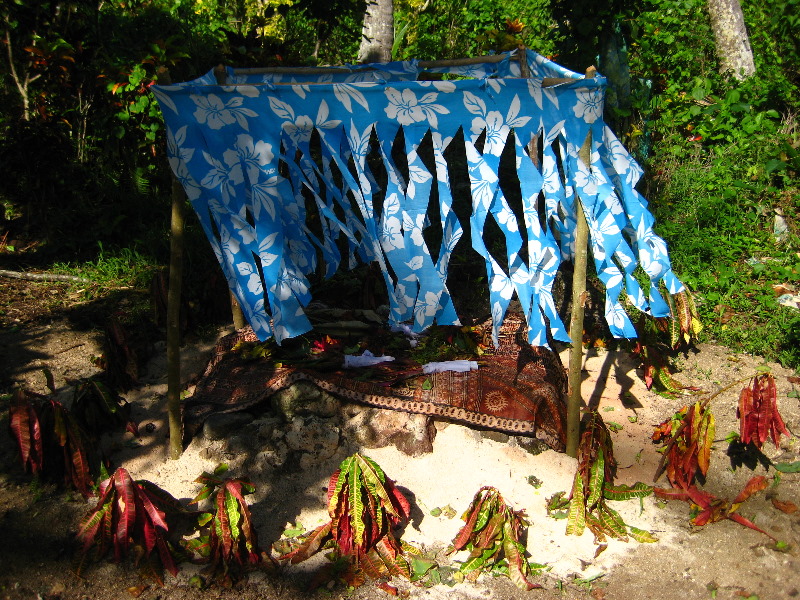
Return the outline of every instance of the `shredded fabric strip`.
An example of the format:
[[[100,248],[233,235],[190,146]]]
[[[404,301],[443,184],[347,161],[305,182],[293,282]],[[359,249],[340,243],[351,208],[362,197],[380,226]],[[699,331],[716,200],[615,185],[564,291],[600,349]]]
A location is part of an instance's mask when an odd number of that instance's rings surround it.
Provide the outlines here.
[[[495,340],[512,297],[517,296],[528,324],[528,342],[545,347],[549,336],[561,341],[570,341],[553,299],[552,286],[560,265],[574,257],[577,197],[587,219],[596,271],[606,288],[605,315],[613,336],[637,337],[621,300],[623,293],[633,306],[654,316],[669,316],[669,308],[658,287],[673,295],[684,288],[672,272],[665,242],[655,234],[647,202],[634,188],[643,172],[603,121],[605,77],[587,79],[527,49],[524,56],[531,76],[523,78],[519,57],[513,51],[485,64],[423,69],[417,61],[322,69],[301,73],[256,73],[228,68],[221,86],[213,73],[183,84],[151,87],[165,117],[170,165],[192,203],[234,295],[258,338],[281,341],[312,329],[304,310],[311,300],[309,275],[319,269],[329,278],[341,267],[376,261],[389,292],[389,324],[420,332],[434,324],[460,324],[447,284],[451,256],[464,232],[485,262]],[[456,215],[452,182],[455,155],[460,157],[468,176],[471,212],[466,223]],[[490,219],[504,236],[504,256],[495,256],[484,235]],[[650,289],[643,290],[635,274],[637,266],[648,276]],[[589,136],[590,164],[585,164],[578,153]],[[443,73],[438,80],[419,80],[422,74]],[[571,80],[549,86],[547,77]]]

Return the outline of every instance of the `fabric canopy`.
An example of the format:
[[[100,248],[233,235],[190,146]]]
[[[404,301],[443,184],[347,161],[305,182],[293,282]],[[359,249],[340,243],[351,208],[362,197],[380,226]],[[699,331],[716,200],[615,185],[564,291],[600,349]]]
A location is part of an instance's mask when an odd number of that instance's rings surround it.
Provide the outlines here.
[[[681,292],[682,285],[672,273],[665,243],[653,231],[646,200],[634,189],[642,171],[603,121],[604,77],[586,79],[527,49],[525,56],[530,76],[523,78],[519,57],[510,52],[480,63],[451,67],[426,67],[415,61],[289,72],[227,69],[224,85],[219,85],[213,71],[191,82],[150,87],[162,108],[167,129],[169,162],[193,205],[234,294],[259,339],[274,336],[278,342],[312,329],[303,309],[311,301],[308,276],[319,267],[329,277],[343,264],[374,261],[380,266],[389,294],[391,324],[409,323],[417,333],[434,324],[460,324],[447,285],[449,259],[466,228],[472,246],[485,260],[495,335],[515,293],[526,316],[531,344],[547,345],[547,326],[555,339],[570,341],[551,294],[559,264],[573,257],[578,196],[590,227],[590,243],[598,275],[606,287],[605,317],[614,336],[635,337],[636,333],[620,301],[623,292],[639,310],[666,317],[670,310],[657,289],[662,281],[670,294]],[[472,211],[466,224],[455,213],[449,145],[463,142]],[[504,257],[495,257],[484,238],[486,224],[491,218],[505,237]],[[514,185],[502,183],[500,164],[513,158]],[[638,265],[650,280],[647,295],[634,275]],[[590,164],[583,163],[578,153],[590,135]],[[436,228],[439,247],[429,248],[427,228]],[[509,201],[509,189],[518,189],[522,205]],[[435,80],[418,80],[424,72],[444,73]],[[548,78],[568,79],[554,86]]]

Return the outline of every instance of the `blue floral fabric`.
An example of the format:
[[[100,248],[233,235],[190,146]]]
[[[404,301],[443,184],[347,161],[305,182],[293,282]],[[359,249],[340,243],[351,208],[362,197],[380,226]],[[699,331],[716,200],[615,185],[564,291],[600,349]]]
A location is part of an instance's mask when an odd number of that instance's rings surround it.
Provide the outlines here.
[[[448,74],[444,80],[419,81],[423,68],[415,61],[277,74],[227,69],[225,85],[218,85],[213,72],[188,83],[150,88],[161,106],[166,123],[170,166],[188,194],[233,292],[259,338],[281,340],[304,333],[312,328],[302,309],[310,302],[308,275],[320,268],[329,277],[345,262],[349,269],[359,262],[377,261],[389,292],[391,324],[410,323],[417,333],[434,324],[459,324],[447,283],[450,258],[466,228],[455,213],[447,151],[457,138],[466,154],[472,210],[468,225],[472,248],[485,259],[495,334],[515,293],[526,315],[531,344],[547,345],[547,327],[556,340],[570,341],[551,297],[554,278],[561,263],[573,257],[577,197],[588,220],[596,270],[607,290],[605,314],[614,336],[635,337],[635,331],[619,299],[623,292],[639,310],[665,317],[670,312],[658,289],[661,282],[672,295],[683,288],[671,270],[665,242],[654,233],[646,200],[634,189],[642,171],[602,120],[605,78],[587,79],[527,50],[530,78],[522,78],[518,58],[510,52],[495,62],[429,70]],[[515,213],[501,183],[500,162],[512,144],[522,205]],[[498,260],[484,241],[485,226],[491,219],[505,237],[505,256]],[[437,252],[428,245],[424,231],[435,226],[441,239]],[[583,164],[578,151],[591,133],[591,164]],[[417,154],[422,142],[430,136],[434,164]],[[646,294],[633,274],[639,265],[651,280]],[[541,80],[554,77],[575,80],[546,88]],[[404,144],[399,160],[395,141],[402,129]],[[379,189],[375,161],[382,165]]]

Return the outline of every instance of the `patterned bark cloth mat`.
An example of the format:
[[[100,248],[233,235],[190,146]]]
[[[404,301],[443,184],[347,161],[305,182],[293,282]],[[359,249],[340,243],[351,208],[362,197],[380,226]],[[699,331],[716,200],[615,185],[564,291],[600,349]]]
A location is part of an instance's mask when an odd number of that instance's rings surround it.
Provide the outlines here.
[[[371,372],[378,374],[365,381],[359,369],[313,368],[306,364],[289,366],[269,360],[244,358],[236,349],[244,343],[258,343],[257,338],[249,327],[222,338],[218,343],[192,397],[185,401],[183,410],[185,441],[190,440],[210,415],[251,409],[268,400],[272,395],[298,381],[305,380],[340,398],[376,407],[429,415],[482,428],[535,437],[562,453],[566,443],[566,374],[558,355],[546,348],[530,346],[524,339],[525,327],[521,317],[509,315],[504,323],[497,348],[490,347],[478,360],[480,369],[463,373],[449,372],[423,374],[419,366],[406,363],[383,363]]]

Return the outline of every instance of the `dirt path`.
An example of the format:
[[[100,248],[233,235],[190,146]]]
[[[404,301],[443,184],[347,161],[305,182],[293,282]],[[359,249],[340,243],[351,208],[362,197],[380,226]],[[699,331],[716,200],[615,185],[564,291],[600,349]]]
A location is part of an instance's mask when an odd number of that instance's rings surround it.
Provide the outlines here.
[[[647,545],[614,541],[599,556],[589,531],[580,538],[564,535],[564,522],[548,518],[543,500],[556,491],[570,489],[576,462],[552,451],[531,455],[509,436],[479,433],[457,425],[438,425],[433,452],[412,459],[392,447],[364,450],[400,485],[414,494],[418,516],[405,533],[409,540],[431,550],[445,547],[459,528],[460,520],[430,516],[430,509],[450,504],[460,515],[480,485],[495,485],[516,508],[525,508],[532,523],[528,536],[528,549],[534,562],[547,563],[551,570],[539,580],[545,589],[521,593],[507,580],[482,577],[477,584],[418,588],[395,581],[404,596],[414,598],[531,598],[660,599],[725,598],[789,599],[800,596],[800,511],[790,515],[773,507],[772,499],[800,502],[800,474],[784,474],[777,478],[773,469],[732,468],[723,439],[729,431],[737,431],[736,406],[740,385],[713,400],[718,433],[705,490],[731,500],[754,473],[768,475],[771,486],[742,505],[740,512],[790,547],[779,552],[768,537],[728,520],[698,528],[691,527],[689,504],[678,502],[663,503],[653,498],[616,504],[626,522],[654,532],[660,542]],[[161,589],[143,581],[135,568],[103,563],[93,566],[82,581],[69,572],[74,530],[88,506],[79,496],[32,484],[19,467],[10,438],[0,434],[0,599],[110,599],[134,597],[150,600],[199,598],[284,599],[304,597],[311,566],[290,567],[278,575],[255,573],[241,589],[197,591],[189,579],[198,569],[190,564]],[[164,397],[166,385],[162,344],[157,346],[138,387],[126,396],[144,433],[139,441],[128,435],[113,442],[113,460],[129,469],[134,477],[150,479],[180,498],[191,498],[199,489],[192,479],[221,461],[229,462],[236,475],[250,475],[258,489],[252,500],[256,525],[264,547],[277,538],[286,522],[299,520],[309,528],[325,517],[323,486],[340,460],[355,446],[345,442],[330,456],[306,462],[306,470],[282,470],[222,441],[194,440],[180,461],[165,461]],[[691,399],[665,399],[645,389],[635,362],[625,353],[592,350],[587,354],[583,396],[606,420],[622,426],[613,436],[621,483],[650,482],[660,457],[650,440],[653,427]],[[96,372],[90,358],[100,353],[101,333],[55,316],[52,321],[6,321],[0,332],[0,361],[4,388],[14,381],[44,392],[41,365],[54,371],[57,384]],[[677,380],[709,392],[755,372],[762,361],[710,344],[679,358]],[[770,365],[778,383],[780,408],[790,432],[800,433],[800,405],[786,369]],[[202,367],[213,338],[196,342],[185,348],[183,373],[187,381]],[[800,459],[800,446],[793,437],[776,449],[769,442],[764,450],[772,461],[792,462]],[[320,597],[385,598],[388,594],[369,584],[353,591],[316,592]],[[0,402],[0,428],[8,428],[8,400]],[[526,480],[531,474],[543,482],[535,489]]]

